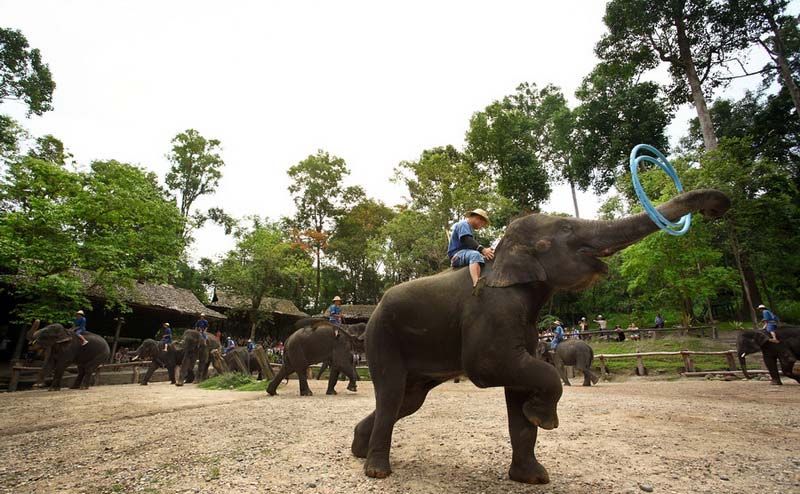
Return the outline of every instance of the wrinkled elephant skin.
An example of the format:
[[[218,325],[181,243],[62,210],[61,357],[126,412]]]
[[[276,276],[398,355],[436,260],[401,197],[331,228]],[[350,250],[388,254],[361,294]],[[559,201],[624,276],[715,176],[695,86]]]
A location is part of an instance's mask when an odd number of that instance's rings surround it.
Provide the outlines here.
[[[403,283],[387,290],[368,322],[366,334],[366,351],[375,391],[376,409],[356,425],[351,450],[355,456],[365,458],[364,472],[370,477],[383,478],[391,474],[389,458],[393,428],[398,419],[416,413],[433,387],[464,373],[479,387],[504,386],[512,453],[509,479],[527,483],[548,483],[550,476],[534,455],[538,428],[552,429],[558,426],[557,404],[562,394],[562,383],[554,366],[534,357],[539,339],[535,329],[540,309],[555,290],[579,290],[589,286],[609,270],[599,258],[610,255],[656,231],[655,225],[645,213],[611,222],[533,215],[521,217],[510,224],[495,251],[495,259],[486,263],[482,272],[485,281],[474,294],[468,269],[460,268]],[[725,194],[712,190],[698,190],[683,194],[657,207],[663,215],[673,221],[692,211],[701,211],[712,218],[724,214],[731,204]]]

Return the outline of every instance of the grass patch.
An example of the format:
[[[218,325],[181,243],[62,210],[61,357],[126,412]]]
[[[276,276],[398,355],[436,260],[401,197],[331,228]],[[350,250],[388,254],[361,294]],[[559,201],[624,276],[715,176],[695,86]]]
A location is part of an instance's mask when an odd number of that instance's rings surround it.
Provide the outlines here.
[[[595,354],[618,354],[644,352],[672,352],[684,350],[695,351],[724,351],[730,349],[729,345],[723,342],[706,338],[671,336],[663,338],[634,341],[627,340],[622,342],[593,341],[588,342],[593,349]],[[684,366],[681,356],[653,356],[643,358],[644,364],[650,371],[662,370],[670,372],[679,372]],[[692,356],[696,370],[727,370],[727,362],[724,356]],[[632,370],[636,367],[636,358],[605,360],[610,372]]]
[[[238,372],[233,372],[214,376],[200,383],[199,387],[203,389],[218,390],[255,391],[265,392],[269,381],[265,379],[261,381],[256,380],[253,376],[248,375]]]

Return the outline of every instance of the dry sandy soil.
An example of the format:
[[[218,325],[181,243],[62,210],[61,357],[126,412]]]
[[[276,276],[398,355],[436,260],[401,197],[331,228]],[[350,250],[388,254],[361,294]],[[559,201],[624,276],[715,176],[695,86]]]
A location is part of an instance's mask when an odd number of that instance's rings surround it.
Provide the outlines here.
[[[635,493],[652,488],[655,493],[800,493],[800,385],[793,382],[778,388],[762,381],[633,381],[601,384],[593,388],[567,387],[559,406],[560,428],[540,432],[536,455],[550,472],[552,484],[532,487],[507,480],[510,452],[502,389],[479,390],[468,382],[448,383],[434,390],[419,413],[401,421],[395,429],[392,456],[394,475],[382,481],[364,477],[363,462],[349,453],[353,426],[374,407],[372,384],[360,382],[358,394],[340,390],[339,396],[324,396],[324,381],[311,381],[314,397],[299,397],[296,380],[279,389],[280,396],[270,398],[261,392],[205,391],[190,385],[180,389],[168,384],[103,386],[84,391],[30,391],[0,395],[0,492],[169,492],[470,493]]]

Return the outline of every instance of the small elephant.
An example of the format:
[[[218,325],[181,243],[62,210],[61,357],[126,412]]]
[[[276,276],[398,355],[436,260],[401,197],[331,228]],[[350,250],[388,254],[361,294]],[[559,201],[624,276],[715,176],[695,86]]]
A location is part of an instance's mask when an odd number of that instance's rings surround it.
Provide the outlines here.
[[[434,387],[465,373],[477,387],[504,387],[512,454],[508,475],[512,480],[528,483],[549,483],[549,473],[533,454],[539,427],[552,430],[558,426],[557,405],[563,391],[558,372],[550,365],[535,357],[538,340],[534,330],[541,308],[556,290],[577,291],[590,286],[608,272],[608,267],[599,258],[608,256],[640,240],[659,229],[646,213],[613,221],[593,221],[533,214],[516,219],[508,227],[495,252],[495,260],[486,262],[478,287],[473,288],[468,268],[452,269],[435,275],[412,280],[388,289],[366,325],[366,351],[375,392],[375,410],[355,426],[351,451],[356,457],[365,458],[365,475],[381,479],[391,474],[390,457],[392,434],[397,421],[416,412]],[[698,210],[713,218],[725,214],[731,201],[721,192],[714,190],[696,190],[684,193],[657,207],[658,211],[671,221]]]
[[[313,394],[308,385],[306,374],[308,367],[313,364],[329,360],[333,369],[329,378],[326,394],[332,395],[336,394],[335,387],[338,380],[339,371],[343,372],[350,380],[347,390],[357,391],[357,376],[353,362],[353,354],[358,348],[358,338],[351,335],[345,327],[336,328],[329,323],[322,321],[295,331],[285,342],[284,353],[284,362],[280,370],[275,377],[269,384],[266,391],[270,395],[274,396],[278,386],[282,380],[292,373],[297,372],[301,396],[309,396]]]
[[[60,391],[62,378],[65,370],[70,364],[77,364],[78,374],[72,388],[88,389],[92,376],[100,364],[108,362],[110,354],[110,349],[105,339],[97,334],[87,332],[83,333],[84,338],[89,342],[85,345],[81,345],[81,341],[77,335],[60,324],[52,324],[34,332],[30,337],[33,342],[46,349],[50,349],[50,355],[45,365],[45,376],[50,368],[55,369],[50,391]]]
[[[775,333],[779,343],[772,342],[764,331],[744,331],[737,337],[737,352],[742,370],[746,378],[750,378],[746,365],[746,354],[761,352],[765,364],[771,377],[771,384],[776,385],[782,384],[778,371],[777,361],[780,361],[781,367],[785,376],[794,379],[800,384],[800,374],[795,374],[793,370],[794,364],[800,357],[800,328],[778,328]]]
[[[175,368],[183,361],[183,346],[181,341],[170,343],[165,352],[163,343],[157,341],[152,339],[145,339],[136,351],[132,355],[132,360],[150,360],[151,362],[147,370],[140,383],[142,385],[147,385],[152,377],[153,374],[158,368],[163,367],[167,368],[170,381],[172,384],[176,384]],[[194,370],[190,369],[186,377],[186,382],[190,383],[194,381]]]
[[[599,378],[591,369],[594,356],[592,348],[584,342],[579,340],[565,340],[557,345],[555,352],[550,348],[550,344],[546,342],[540,342],[538,354],[546,361],[554,365],[558,371],[564,385],[569,386],[571,385],[565,371],[564,365],[573,366],[582,372],[584,376],[583,386],[590,386],[598,382]]]

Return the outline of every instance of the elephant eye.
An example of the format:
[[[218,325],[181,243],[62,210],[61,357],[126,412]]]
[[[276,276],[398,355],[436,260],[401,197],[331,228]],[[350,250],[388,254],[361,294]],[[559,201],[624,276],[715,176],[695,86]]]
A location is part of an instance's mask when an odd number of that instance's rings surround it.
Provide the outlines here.
[[[568,233],[572,232],[573,229],[571,225],[566,223],[562,225],[561,230],[566,233]]]

